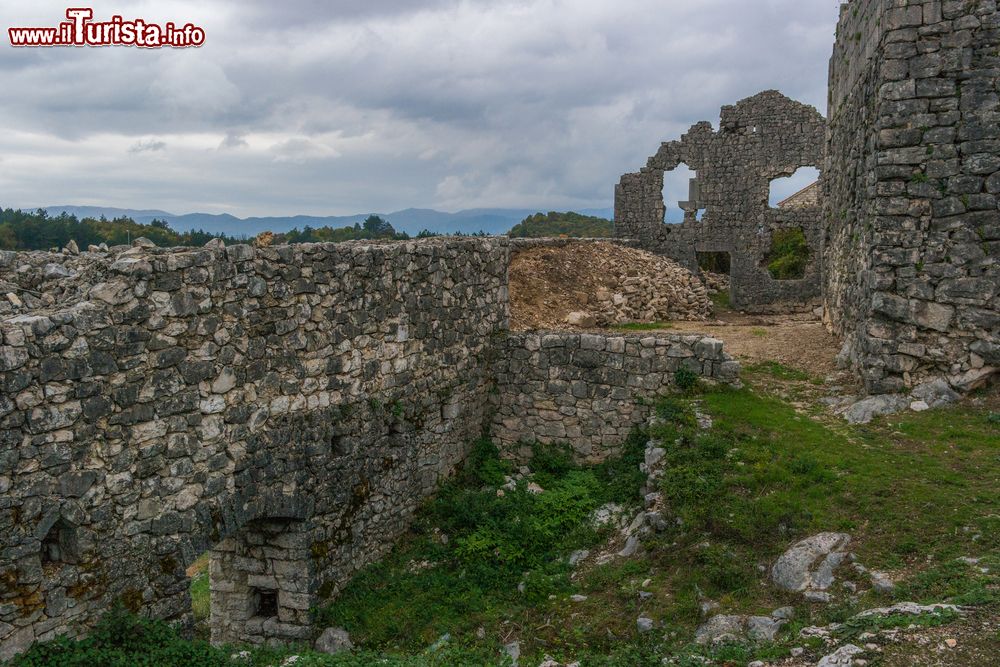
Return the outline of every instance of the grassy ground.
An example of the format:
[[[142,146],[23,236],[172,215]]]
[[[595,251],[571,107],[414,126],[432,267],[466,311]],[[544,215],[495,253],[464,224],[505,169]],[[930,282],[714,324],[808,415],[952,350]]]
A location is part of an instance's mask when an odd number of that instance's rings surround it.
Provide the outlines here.
[[[995,629],[969,635],[968,644],[995,642],[1000,603],[1000,401],[995,394],[976,396],[955,407],[885,418],[863,427],[849,426],[815,404],[824,391],[820,378],[775,364],[764,364],[746,369],[747,388],[698,391],[663,401],[657,408],[664,423],[633,436],[622,460],[591,468],[577,468],[557,449],[540,449],[532,466],[533,480],[546,490],[537,496],[527,492],[526,479],[500,497],[496,491],[511,470],[488,443],[480,443],[464,474],[428,503],[411,533],[385,561],[362,572],[336,601],[315,611],[318,624],[344,626],[357,644],[374,653],[349,658],[307,657],[300,665],[372,664],[375,655],[392,656],[388,665],[499,665],[502,644],[519,640],[523,665],[537,665],[545,654],[586,665],[658,665],[664,656],[674,656],[678,665],[695,665],[697,655],[724,666],[787,656],[790,646],[805,646],[815,658],[820,649],[797,637],[800,627],[846,621],[862,609],[907,600],[927,603],[949,601],[971,606],[975,622]],[[870,568],[889,572],[898,583],[893,594],[864,593],[855,599],[837,585],[830,605],[810,605],[767,584],[765,570],[792,542],[818,531],[847,531],[860,561]],[[573,570],[564,559],[575,548],[597,549],[609,536],[588,526],[586,517],[593,508],[611,500],[638,508],[642,448],[648,438],[659,440],[669,453],[662,487],[672,528],[646,540],[641,554],[597,566],[590,558]],[[768,613],[779,606],[794,605],[797,615],[773,644],[727,644],[709,649],[691,645],[693,630],[703,619],[698,605],[705,600],[717,601],[720,613]],[[913,618],[847,623],[844,633],[860,634],[875,623],[909,625]],[[944,632],[970,621],[941,617],[917,619],[917,626],[942,626]],[[639,635],[635,622],[640,613],[656,621],[657,631]],[[694,407],[713,417],[713,427],[700,431],[693,418]],[[919,660],[900,650],[881,664],[917,664]],[[253,665],[274,664],[276,653],[255,654]],[[981,558],[978,568],[959,561],[959,557]],[[16,664],[83,664],[53,661]]]
[[[631,322],[627,323],[617,324],[611,327],[611,329],[628,332],[635,332],[656,331],[672,329],[674,325],[664,322]]]

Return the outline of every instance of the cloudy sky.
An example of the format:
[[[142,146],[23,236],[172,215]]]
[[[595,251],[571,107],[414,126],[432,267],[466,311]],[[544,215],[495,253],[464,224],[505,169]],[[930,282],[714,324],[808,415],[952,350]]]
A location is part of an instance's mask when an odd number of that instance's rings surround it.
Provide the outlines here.
[[[772,87],[825,111],[825,84],[840,0],[221,0],[70,3],[93,6],[96,20],[118,15],[155,22],[193,23],[206,29],[207,43],[198,49],[77,48],[12,49],[5,33],[10,26],[54,26],[65,17],[66,2],[4,0],[0,8],[4,33],[0,47],[0,206],[94,205],[247,215],[342,214],[426,206],[449,211],[472,207],[520,207],[558,210],[612,206],[613,187],[621,173],[639,168],[662,140],[675,138],[698,120],[718,121],[719,107]]]

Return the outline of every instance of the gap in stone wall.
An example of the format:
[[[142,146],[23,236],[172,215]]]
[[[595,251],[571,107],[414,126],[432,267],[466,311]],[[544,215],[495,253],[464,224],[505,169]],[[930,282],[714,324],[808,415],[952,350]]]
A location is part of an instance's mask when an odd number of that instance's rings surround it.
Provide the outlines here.
[[[808,244],[804,231],[800,226],[772,231],[770,249],[761,262],[762,266],[766,269],[774,280],[797,280],[805,277],[807,268],[812,260],[814,254]]]
[[[681,162],[676,168],[665,171],[663,177],[663,187],[662,191],[665,214],[663,222],[667,224],[679,224],[685,221],[686,210],[694,210],[697,221],[701,219],[705,209],[697,207],[697,172],[689,168],[687,164]],[[688,205],[687,209],[682,204]]]
[[[771,208],[779,208],[779,204],[792,197],[820,179],[820,170],[813,166],[802,166],[789,176],[781,176],[771,180],[768,203]]]

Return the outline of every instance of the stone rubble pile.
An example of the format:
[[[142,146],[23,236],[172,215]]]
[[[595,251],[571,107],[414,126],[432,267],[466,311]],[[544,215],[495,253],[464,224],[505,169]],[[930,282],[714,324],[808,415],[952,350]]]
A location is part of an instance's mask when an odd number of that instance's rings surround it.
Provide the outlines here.
[[[723,292],[729,292],[731,283],[730,276],[726,274],[707,272],[701,272],[700,276],[705,285],[709,295],[714,295]]]
[[[52,251],[0,251],[0,316],[16,315],[58,306],[68,306],[86,299],[92,286],[103,281],[110,272],[112,265],[121,254],[129,250],[129,246],[91,246],[83,253],[72,242],[60,252]]]
[[[703,321],[712,313],[708,290],[700,278],[672,260],[644,251],[607,242],[582,242],[570,244],[535,244],[516,252],[512,259],[510,274],[513,328],[525,330],[556,328],[567,325],[584,328],[628,323],[676,320]]]

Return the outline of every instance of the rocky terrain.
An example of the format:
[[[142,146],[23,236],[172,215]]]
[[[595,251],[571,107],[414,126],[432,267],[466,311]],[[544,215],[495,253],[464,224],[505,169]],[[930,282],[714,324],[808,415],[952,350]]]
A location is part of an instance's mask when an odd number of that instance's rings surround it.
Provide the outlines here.
[[[511,325],[516,330],[574,327],[584,328],[636,322],[652,322],[670,320],[703,321],[712,313],[708,289],[699,278],[673,261],[644,251],[606,242],[596,242],[551,246],[532,247],[515,253],[510,267]]]

